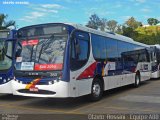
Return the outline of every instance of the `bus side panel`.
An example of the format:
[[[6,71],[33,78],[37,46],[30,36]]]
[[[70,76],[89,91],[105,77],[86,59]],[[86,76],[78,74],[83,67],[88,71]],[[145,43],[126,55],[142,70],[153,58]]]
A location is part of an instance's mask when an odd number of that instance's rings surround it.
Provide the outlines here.
[[[147,62],[139,62],[136,69],[138,69],[135,71],[138,71],[139,69],[140,73],[141,81],[149,80],[151,77],[151,64]]]
[[[123,79],[122,78],[121,86],[132,84],[135,82],[135,73],[131,73],[129,74],[124,74],[122,75]]]
[[[133,84],[135,81],[135,73],[130,73],[132,74],[127,74],[117,75],[104,77],[105,89],[106,90],[113,89],[114,88],[121,87],[126,85]]]
[[[159,78],[160,76],[160,70],[159,70],[152,72],[151,78]]]
[[[116,75],[118,76],[110,76],[104,77],[104,80],[105,88],[103,89],[107,90],[115,88],[120,86],[120,83],[122,79],[122,76],[120,75]]]
[[[86,78],[83,76],[84,70],[86,73],[86,69],[90,67],[89,66],[93,64],[95,62],[91,63],[90,59],[85,66],[78,70],[74,71],[70,71],[70,85],[69,90],[70,88],[69,92],[71,97],[76,97],[84,95],[89,94],[91,93],[91,89],[93,78],[87,77]],[[84,78],[81,78],[82,77]]]

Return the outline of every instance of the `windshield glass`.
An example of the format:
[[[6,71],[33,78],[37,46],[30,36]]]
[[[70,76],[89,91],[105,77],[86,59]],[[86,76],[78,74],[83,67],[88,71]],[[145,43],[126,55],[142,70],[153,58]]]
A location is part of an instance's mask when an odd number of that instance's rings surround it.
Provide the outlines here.
[[[8,41],[0,40],[0,70],[6,70],[10,68],[12,64],[12,58],[11,60],[12,56],[12,49],[13,45],[11,41]]]
[[[21,52],[16,54],[18,54],[16,60],[16,68],[17,70],[30,71],[37,70],[35,71],[50,70],[62,70],[63,64],[64,53],[66,42],[68,38],[68,36],[66,28],[63,26],[39,26],[37,30],[37,28],[32,28],[29,30],[24,30],[28,33],[25,33],[21,31],[22,35],[21,33],[22,37],[24,34],[24,37],[20,38],[18,43],[17,52],[19,51]]]

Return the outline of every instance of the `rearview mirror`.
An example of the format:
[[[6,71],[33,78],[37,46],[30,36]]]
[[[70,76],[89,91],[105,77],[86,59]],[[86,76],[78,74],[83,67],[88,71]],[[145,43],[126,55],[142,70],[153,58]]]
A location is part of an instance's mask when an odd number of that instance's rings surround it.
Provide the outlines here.
[[[22,50],[23,49],[18,49],[16,52],[16,56],[15,54],[16,57],[20,57]]]

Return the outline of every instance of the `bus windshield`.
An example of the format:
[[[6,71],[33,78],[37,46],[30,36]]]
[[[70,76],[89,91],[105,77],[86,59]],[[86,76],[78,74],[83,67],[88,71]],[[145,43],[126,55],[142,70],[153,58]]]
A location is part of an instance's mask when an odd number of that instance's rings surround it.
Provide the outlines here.
[[[65,26],[60,25],[56,25],[50,26],[44,26],[32,27],[28,29],[23,30],[23,29],[19,31],[20,36],[18,42],[17,52],[20,51],[19,55],[15,55],[17,56],[16,61],[16,68],[17,70],[28,71],[41,71],[58,70],[62,70],[63,66],[64,51],[65,49],[66,42],[68,38],[67,30],[66,30]]]
[[[11,41],[0,40],[0,72],[2,70],[6,70],[10,68],[12,64],[12,49],[13,45]]]

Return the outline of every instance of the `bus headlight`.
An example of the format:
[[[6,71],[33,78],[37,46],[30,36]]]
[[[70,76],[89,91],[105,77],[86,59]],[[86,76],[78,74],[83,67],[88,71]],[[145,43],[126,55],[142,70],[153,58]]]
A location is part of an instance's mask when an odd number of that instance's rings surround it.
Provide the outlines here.
[[[6,83],[6,79],[4,79],[3,82]]]
[[[49,81],[48,84],[51,85],[52,83],[52,81]]]
[[[49,81],[48,83],[49,85],[54,84],[54,81]]]

